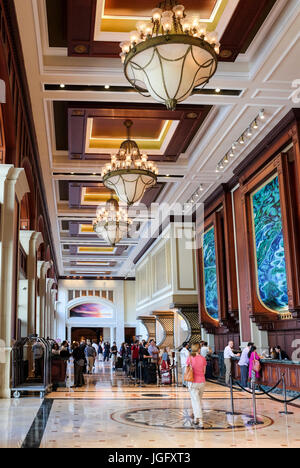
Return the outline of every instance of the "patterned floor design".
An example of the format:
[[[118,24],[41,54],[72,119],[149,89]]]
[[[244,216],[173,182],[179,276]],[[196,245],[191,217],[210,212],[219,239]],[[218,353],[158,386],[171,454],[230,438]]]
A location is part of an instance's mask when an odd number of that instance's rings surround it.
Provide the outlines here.
[[[287,447],[300,448],[300,408],[292,408],[293,414],[288,416],[280,414],[283,405],[274,402],[263,396],[257,398],[257,411],[263,424],[254,427],[247,424],[252,416],[252,400],[251,395],[234,390],[235,417],[230,415],[231,403],[229,389],[212,382],[207,383],[203,401],[204,419],[204,431],[193,425],[191,405],[188,390],[181,387],[171,386],[151,386],[141,387],[125,379],[120,373],[115,374],[108,365],[99,365],[96,375],[86,376],[86,387],[79,389],[72,389],[72,374],[68,380],[68,386],[50,394],[43,400],[28,397],[17,400],[0,400],[0,447],[65,448],[132,448],[180,449],[185,448],[240,448]]]

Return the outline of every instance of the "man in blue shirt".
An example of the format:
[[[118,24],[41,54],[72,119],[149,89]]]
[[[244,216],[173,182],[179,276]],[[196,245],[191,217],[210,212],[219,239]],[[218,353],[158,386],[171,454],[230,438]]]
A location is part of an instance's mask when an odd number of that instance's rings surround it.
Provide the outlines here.
[[[246,348],[243,350],[239,363],[241,374],[241,384],[245,389],[248,385],[249,365],[249,357],[248,355],[252,346],[255,344],[251,342],[249,342]]]

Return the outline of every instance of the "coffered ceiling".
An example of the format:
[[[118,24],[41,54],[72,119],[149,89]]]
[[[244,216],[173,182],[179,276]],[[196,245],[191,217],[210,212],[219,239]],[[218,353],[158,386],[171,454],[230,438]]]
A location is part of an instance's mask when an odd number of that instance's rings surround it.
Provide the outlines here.
[[[236,167],[293,107],[300,107],[294,98],[293,81],[299,79],[300,31],[300,5],[298,0],[187,0],[183,2],[187,9],[200,15],[210,29],[217,29],[221,38],[221,60],[216,74],[205,89],[199,90],[173,112],[136,93],[125,79],[119,57],[119,42],[127,38],[137,19],[148,16],[156,2],[148,0],[14,0],[18,19],[40,155],[40,161],[56,250],[58,270],[61,277],[73,276],[118,278],[135,277],[134,261],[146,247],[150,238],[146,234],[150,224],[158,227],[166,212],[164,203],[185,203],[202,183],[199,200],[203,201],[221,184],[230,180]],[[130,216],[134,219],[132,235],[115,248],[110,247],[92,232],[92,222],[98,206],[103,206],[111,195],[103,186],[100,174],[103,166],[117,149],[125,136],[124,119],[133,120],[132,136],[158,165],[159,175],[157,186],[145,193],[142,203],[148,207],[158,204],[148,220],[142,205],[132,206]],[[225,156],[232,144],[250,124],[261,109],[265,109],[265,119],[254,134],[220,174],[215,171],[217,163]]]

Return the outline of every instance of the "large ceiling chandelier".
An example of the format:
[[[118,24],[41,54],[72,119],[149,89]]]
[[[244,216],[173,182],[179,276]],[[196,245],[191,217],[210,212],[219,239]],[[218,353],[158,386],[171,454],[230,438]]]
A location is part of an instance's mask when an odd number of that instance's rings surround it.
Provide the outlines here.
[[[156,100],[166,105],[168,109],[175,110],[176,104],[188,98],[196,87],[207,84],[216,71],[220,47],[217,32],[207,32],[207,25],[201,24],[199,18],[186,16],[184,5],[178,5],[175,0],[164,0],[152,12],[152,17],[150,22],[139,21],[136,26],[137,30],[130,33],[130,41],[122,42],[120,46],[122,50],[121,57],[124,64],[124,71],[127,79],[137,91],[144,95],[151,96]]]
[[[128,230],[133,221],[129,218],[125,209],[120,208],[118,203],[116,199],[112,196],[107,202],[105,207],[98,209],[96,218],[93,222],[93,228],[97,235],[105,240],[110,245],[114,246],[120,242],[124,237],[128,237]]]
[[[120,200],[129,205],[131,205],[141,200],[147,188],[154,186],[157,181],[158,170],[156,166],[152,161],[148,161],[148,157],[146,153],[141,154],[138,146],[136,142],[130,139],[130,129],[134,123],[130,120],[126,120],[124,124],[127,129],[127,140],[122,143],[117,155],[112,155],[110,164],[106,164],[102,171],[103,182],[106,187],[116,192]]]

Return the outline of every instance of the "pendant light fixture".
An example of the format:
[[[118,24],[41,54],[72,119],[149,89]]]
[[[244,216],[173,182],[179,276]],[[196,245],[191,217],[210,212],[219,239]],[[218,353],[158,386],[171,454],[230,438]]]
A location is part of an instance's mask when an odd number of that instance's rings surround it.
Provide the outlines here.
[[[164,0],[152,12],[152,17],[149,22],[139,21],[136,26],[137,30],[130,33],[130,40],[119,44],[122,50],[121,57],[124,64],[124,70],[126,78],[139,93],[147,96],[151,96],[157,101],[165,104],[168,109],[174,110],[177,103],[182,102],[190,96],[195,88],[207,84],[217,69],[220,47],[217,32],[207,32],[207,24],[201,24],[199,18],[187,16],[184,5],[178,5],[175,0]]]
[[[120,242],[124,237],[128,237],[128,230],[132,223],[132,220],[128,218],[126,210],[120,208],[118,203],[116,199],[112,195],[111,198],[107,201],[106,206],[98,210],[96,218],[93,223],[93,228],[97,235],[105,240],[109,245],[114,246]]]
[[[106,164],[102,171],[103,182],[106,187],[115,191],[119,199],[128,205],[131,205],[141,200],[147,188],[154,186],[157,182],[157,178],[158,170],[156,166],[153,162],[149,161],[146,153],[141,154],[137,143],[130,138],[130,130],[133,124],[132,120],[126,120],[124,124],[127,130],[127,139],[122,143],[117,155],[112,155],[110,164]]]

